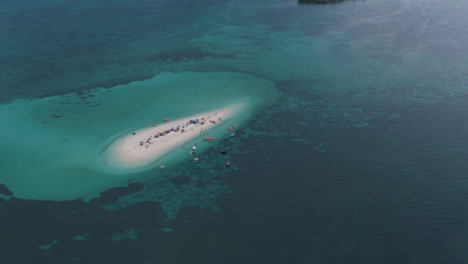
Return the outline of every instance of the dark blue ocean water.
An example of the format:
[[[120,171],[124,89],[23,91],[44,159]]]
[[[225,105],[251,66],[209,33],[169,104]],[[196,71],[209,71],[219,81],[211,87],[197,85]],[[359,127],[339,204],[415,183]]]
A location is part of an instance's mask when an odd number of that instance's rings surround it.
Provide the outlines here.
[[[150,78],[163,72],[241,72],[274,82],[281,94],[274,104],[261,111],[236,133],[236,138],[214,145],[205,155],[214,164],[198,167],[190,163],[145,182],[130,182],[129,186],[109,189],[93,200],[53,201],[23,200],[16,197],[2,184],[0,191],[8,199],[0,200],[0,263],[254,263],[258,264],[419,263],[466,263],[468,259],[468,187],[467,142],[468,60],[466,18],[468,3],[454,0],[373,0],[352,0],[330,5],[298,5],[295,1],[283,0],[268,1],[144,1],[44,1],[3,1],[0,5],[0,101],[6,106],[18,99],[31,99],[82,92],[99,87],[110,88],[133,81]],[[234,147],[229,155],[233,165],[227,170],[217,149],[228,144]]]

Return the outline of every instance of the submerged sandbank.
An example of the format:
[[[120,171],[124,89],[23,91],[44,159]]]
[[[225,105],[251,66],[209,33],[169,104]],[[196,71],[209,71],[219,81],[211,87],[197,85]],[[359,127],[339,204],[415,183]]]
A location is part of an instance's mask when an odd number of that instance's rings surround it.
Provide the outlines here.
[[[6,185],[15,198],[46,200],[66,200],[95,197],[101,192],[113,187],[126,186],[129,181],[144,181],[146,177],[154,177],[152,170],[162,161],[167,166],[167,170],[175,168],[180,161],[194,159],[188,153],[188,149],[174,147],[157,158],[157,163],[153,164],[151,159],[134,163],[130,168],[118,160],[115,143],[131,134],[134,129],[139,133],[154,124],[162,126],[162,119],[177,120],[230,107],[239,106],[229,118],[229,125],[238,124],[242,126],[250,118],[273,100],[276,89],[273,83],[248,74],[221,72],[184,72],[182,73],[161,73],[150,79],[117,86],[107,89],[99,88],[77,94],[69,94],[30,100],[21,100],[0,106],[0,118],[2,125],[0,132],[0,149],[4,155],[0,161],[0,183]],[[200,140],[199,151],[219,143],[213,142],[203,142],[203,137],[223,136],[227,128],[221,125],[216,125],[199,138],[188,139],[187,144],[193,145]]]
[[[123,168],[134,168],[147,165],[159,159],[165,154],[188,143],[191,139],[206,137],[209,135],[210,141],[216,140],[216,136],[222,136],[218,129],[217,133],[212,133],[213,128],[221,128],[227,131],[228,127],[236,126],[236,124],[232,124],[233,116],[241,114],[241,110],[244,106],[240,103],[234,105],[204,113],[199,113],[173,121],[168,121],[158,125],[153,125],[152,127],[140,130],[136,130],[130,134],[116,140],[110,145],[106,151],[115,152],[109,154],[108,157],[114,157],[107,160],[108,165]],[[199,144],[195,142],[195,145],[186,145],[183,147],[189,153],[195,153],[196,149]],[[187,155],[186,152],[181,155]]]

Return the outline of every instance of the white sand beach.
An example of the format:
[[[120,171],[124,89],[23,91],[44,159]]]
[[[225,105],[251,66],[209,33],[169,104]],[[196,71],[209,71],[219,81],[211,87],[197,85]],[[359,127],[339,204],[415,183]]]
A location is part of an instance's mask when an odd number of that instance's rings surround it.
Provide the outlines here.
[[[240,111],[240,105],[231,105],[231,106],[206,113],[197,114],[173,121],[168,120],[161,124],[142,130],[137,130],[119,141],[116,149],[118,159],[123,163],[127,165],[134,163],[138,163],[149,160],[155,160],[172,149],[178,147],[184,147],[185,143],[198,136],[203,137],[213,137],[208,132],[211,128],[223,126],[227,129],[234,124],[229,123],[228,120]],[[187,149],[187,153],[192,150],[193,146],[185,146]],[[190,120],[196,120],[198,123],[191,123]]]

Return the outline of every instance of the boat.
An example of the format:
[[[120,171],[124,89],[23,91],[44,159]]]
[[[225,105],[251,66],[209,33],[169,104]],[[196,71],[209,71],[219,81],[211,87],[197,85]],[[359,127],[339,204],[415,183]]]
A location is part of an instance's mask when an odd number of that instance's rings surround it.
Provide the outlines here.
[[[226,167],[229,167],[231,164],[230,159],[228,159],[226,163]]]
[[[228,148],[224,148],[221,150],[221,154],[226,154],[227,152],[230,148],[231,147],[226,147]]]
[[[195,163],[199,161],[199,157],[195,157],[197,158],[193,158],[195,159],[193,160]]]
[[[197,148],[198,147],[194,146],[192,148],[192,152],[195,153]]]
[[[161,165],[159,168],[160,171],[164,170],[166,166]]]
[[[230,133],[229,137],[233,137],[235,134],[236,133]]]

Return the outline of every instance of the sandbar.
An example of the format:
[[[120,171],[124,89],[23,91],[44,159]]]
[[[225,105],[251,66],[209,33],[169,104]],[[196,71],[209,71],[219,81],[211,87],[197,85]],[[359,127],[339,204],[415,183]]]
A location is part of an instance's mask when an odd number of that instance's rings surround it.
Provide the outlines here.
[[[182,147],[187,149],[187,155],[198,146],[194,145],[183,145],[197,137],[201,137],[201,139],[208,137],[214,137],[208,131],[213,128],[223,126],[226,130],[235,124],[230,124],[229,120],[237,114],[239,114],[242,107],[238,104],[215,110],[208,112],[196,114],[173,121],[169,120],[145,129],[135,131],[117,141],[114,150],[119,164],[130,167],[150,161],[154,161],[163,156],[170,151],[176,148]]]

